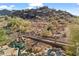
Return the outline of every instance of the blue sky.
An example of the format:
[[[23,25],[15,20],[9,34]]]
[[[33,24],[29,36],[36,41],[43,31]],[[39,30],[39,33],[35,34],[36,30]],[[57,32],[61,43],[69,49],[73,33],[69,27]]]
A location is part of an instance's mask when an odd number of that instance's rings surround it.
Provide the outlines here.
[[[32,3],[0,3],[0,9],[10,9],[8,10],[19,9],[17,10],[25,9],[29,8],[29,9],[37,7],[48,6],[49,8],[53,8],[58,10],[58,9],[62,10],[67,11],[75,15],[78,15],[79,17],[79,4],[75,3],[38,3],[40,4],[36,3],[38,4]]]

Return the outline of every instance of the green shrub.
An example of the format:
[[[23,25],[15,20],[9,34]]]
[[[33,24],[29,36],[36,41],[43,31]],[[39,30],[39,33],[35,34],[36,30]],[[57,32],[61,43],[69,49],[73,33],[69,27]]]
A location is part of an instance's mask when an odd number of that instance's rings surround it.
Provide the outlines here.
[[[42,36],[44,36],[47,37],[45,36],[50,37],[52,36],[53,28],[51,24],[49,24],[46,26],[45,27],[40,34]]]
[[[24,20],[20,18],[14,18],[10,20],[8,24],[8,25],[13,31],[17,31],[18,30],[23,32],[27,32],[30,31],[31,26],[31,22],[27,20]]]
[[[70,47],[67,47],[66,52],[68,55],[76,55],[77,50],[76,52],[77,49],[77,45],[75,44],[79,43],[79,25],[74,24],[70,24],[69,26],[70,32],[70,41],[71,45],[74,45]]]
[[[0,45],[2,45],[8,42],[8,37],[6,33],[6,30],[2,29],[0,29]]]
[[[53,35],[52,34],[51,31],[43,30],[41,34],[41,36],[45,37],[49,37]]]

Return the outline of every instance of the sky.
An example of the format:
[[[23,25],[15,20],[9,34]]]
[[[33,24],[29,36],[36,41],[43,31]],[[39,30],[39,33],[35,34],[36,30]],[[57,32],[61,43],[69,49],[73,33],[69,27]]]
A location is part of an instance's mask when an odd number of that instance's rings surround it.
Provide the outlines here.
[[[79,16],[79,3],[42,3],[36,2],[38,3],[33,2],[35,3],[0,3],[0,10],[4,9],[13,10],[17,10],[26,9],[30,9],[38,7],[47,6],[52,9],[53,8],[59,10],[59,9],[65,11],[72,13],[71,14]]]

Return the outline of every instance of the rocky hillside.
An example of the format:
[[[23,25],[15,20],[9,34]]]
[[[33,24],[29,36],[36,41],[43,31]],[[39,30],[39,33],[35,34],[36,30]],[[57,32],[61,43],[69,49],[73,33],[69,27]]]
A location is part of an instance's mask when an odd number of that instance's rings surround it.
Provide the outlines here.
[[[69,31],[70,29],[69,24],[75,24],[76,22],[74,21],[76,16],[73,15],[65,11],[58,10],[47,8],[49,7],[43,6],[45,7],[41,7],[36,9],[16,10],[10,11],[6,13],[4,13],[4,9],[0,14],[1,15],[7,15],[5,16],[0,16],[0,55],[12,55],[16,56],[17,55],[26,56],[30,55],[31,56],[58,56],[73,55],[77,55],[73,52],[74,50],[69,49],[71,48],[73,49],[70,38],[70,31]],[[8,11],[7,9],[6,11]],[[74,53],[71,53],[72,52]]]
[[[5,9],[4,10],[0,10],[0,15],[6,15],[17,16],[25,19],[28,18],[30,19],[35,18],[33,19],[37,18],[41,18],[40,17],[45,19],[46,20],[48,18],[52,17],[58,19],[64,19],[68,20],[72,18],[73,17],[75,16],[73,15],[68,12],[60,10],[52,9],[51,9],[46,6],[43,6],[45,7],[41,7],[36,9],[32,9],[18,10],[14,10],[10,11]],[[60,15],[61,15],[61,16],[60,17]]]

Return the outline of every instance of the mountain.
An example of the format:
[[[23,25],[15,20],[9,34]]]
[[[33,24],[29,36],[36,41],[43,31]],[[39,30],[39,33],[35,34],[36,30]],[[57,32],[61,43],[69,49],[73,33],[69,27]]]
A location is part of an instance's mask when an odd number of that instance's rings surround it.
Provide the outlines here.
[[[0,10],[0,15],[11,15],[11,11],[4,9],[2,10]]]
[[[10,11],[5,9],[4,10],[0,10],[0,15],[8,15],[20,17],[24,19],[28,18],[29,19],[33,19],[42,18],[47,19],[45,18],[52,17],[58,19],[66,19],[67,20],[75,16],[73,15],[68,12],[60,10],[52,9],[51,9],[46,6],[43,6],[45,7],[41,7],[36,9],[32,9],[18,10],[14,10]]]

